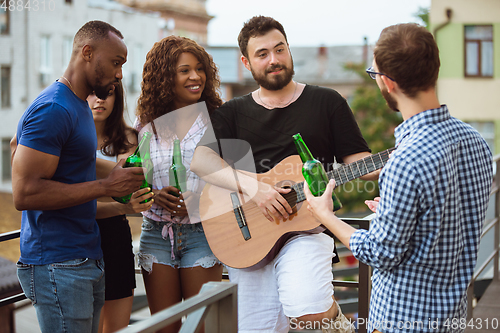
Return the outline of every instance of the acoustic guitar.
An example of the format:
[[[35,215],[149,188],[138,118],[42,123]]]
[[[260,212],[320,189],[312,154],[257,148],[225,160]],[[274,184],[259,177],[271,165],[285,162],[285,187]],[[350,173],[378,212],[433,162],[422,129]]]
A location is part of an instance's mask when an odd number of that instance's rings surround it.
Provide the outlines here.
[[[273,258],[288,239],[295,234],[305,232],[314,233],[321,226],[320,222],[313,217],[304,205],[306,199],[303,190],[304,179],[302,175],[302,161],[297,154],[284,159],[272,169],[265,173],[254,175],[257,180],[276,187],[291,188],[290,192],[283,195],[294,211],[286,220],[277,220],[270,222],[248,195],[209,184],[205,185],[200,198],[199,213],[207,240],[212,251],[221,262],[233,268],[245,268],[253,266],[259,267],[268,263]],[[334,179],[337,186],[358,178],[383,167],[389,158],[389,154],[396,148],[392,148],[351,163],[343,165],[327,173],[328,179]]]

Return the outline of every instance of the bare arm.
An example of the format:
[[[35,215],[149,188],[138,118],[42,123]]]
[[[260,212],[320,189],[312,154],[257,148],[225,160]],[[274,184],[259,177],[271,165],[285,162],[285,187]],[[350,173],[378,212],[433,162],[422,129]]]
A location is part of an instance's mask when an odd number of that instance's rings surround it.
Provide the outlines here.
[[[13,138],[12,138],[10,142],[11,158],[11,165],[12,165],[15,152],[17,148],[17,140],[16,133]]]
[[[251,197],[264,214],[270,221],[274,221],[273,216],[279,219],[288,218],[288,214],[292,214],[292,209],[286,200],[281,194],[288,193],[289,189],[276,188],[268,184],[258,181],[248,173],[242,172],[231,168],[216,152],[209,148],[204,146],[200,146],[196,148],[190,168],[194,172],[201,178],[208,183],[236,191],[241,191]]]
[[[154,199],[148,202],[142,203],[145,200],[153,197],[153,192],[151,192],[149,188],[143,188],[133,193],[129,202],[130,203],[124,204],[116,202],[105,202],[97,201],[97,209],[96,218],[100,219],[105,218],[111,217],[119,215],[130,214],[138,213],[149,209],[154,201]]]
[[[308,186],[304,186],[304,192],[307,198],[308,208],[311,212],[313,216],[317,219],[337,237],[346,247],[350,249],[350,239],[352,235],[356,230],[356,229],[339,219],[333,211],[332,192],[335,186],[334,180],[330,180],[323,195],[319,197],[314,197],[310,191]]]
[[[120,161],[107,178],[101,180],[72,184],[63,183],[51,180],[57,168],[59,161],[59,157],[49,154],[18,144],[12,162],[12,187],[15,207],[19,210],[52,210],[65,208],[81,204],[103,196],[122,196],[138,190],[144,178],[142,168],[122,168],[124,161]]]
[[[108,176],[111,171],[117,164],[114,162],[98,158],[96,161],[96,175],[98,179],[105,178]],[[122,154],[118,154],[117,160],[125,159],[134,153],[137,146],[137,136],[133,130],[129,129],[127,131],[127,138],[129,142],[133,144],[127,151]]]
[[[102,179],[107,177],[111,171],[117,164],[116,162],[111,161],[100,158],[96,158],[96,175],[97,179]],[[120,159],[117,160],[120,161]]]
[[[342,157],[343,162],[347,164],[355,162],[366,157],[368,157],[372,155],[371,153],[367,152],[361,152],[355,154],[349,155]],[[380,173],[380,169],[379,169],[361,177],[359,177],[363,180],[378,180],[379,175]]]

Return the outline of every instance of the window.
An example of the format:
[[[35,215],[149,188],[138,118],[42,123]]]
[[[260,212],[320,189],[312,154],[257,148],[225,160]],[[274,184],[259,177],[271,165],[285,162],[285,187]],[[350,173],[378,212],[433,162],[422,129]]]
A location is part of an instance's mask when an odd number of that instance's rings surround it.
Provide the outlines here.
[[[1,107],[4,108],[10,108],[11,106],[11,67],[9,66],[1,66],[1,75],[0,84],[1,94],[0,99],[1,97]]]
[[[475,25],[473,26],[465,26],[465,39],[464,43],[465,49],[465,77],[493,77],[493,29],[491,25]]]
[[[62,52],[63,52],[62,57],[62,66],[63,64],[62,70],[63,74],[70,61],[72,53],[73,43],[72,38],[70,37],[64,37],[63,39]]]
[[[3,138],[2,141],[2,153],[1,157],[2,169],[2,181],[10,181],[11,179],[11,167],[10,162],[11,158],[10,145],[10,138]]]
[[[50,36],[41,36],[40,53],[40,87],[44,87],[48,86],[51,82],[52,78],[52,68],[51,41]]]
[[[0,33],[1,35],[5,35],[9,34],[9,21],[10,17],[9,16],[9,11],[6,9],[8,8],[0,8]]]

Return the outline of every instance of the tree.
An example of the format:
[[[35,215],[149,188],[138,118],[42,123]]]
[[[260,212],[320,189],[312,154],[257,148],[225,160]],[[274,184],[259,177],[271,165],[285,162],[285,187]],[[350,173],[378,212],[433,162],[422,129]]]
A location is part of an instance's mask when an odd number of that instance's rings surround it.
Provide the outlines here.
[[[428,30],[429,28],[429,8],[421,7],[420,6],[418,10],[413,16],[417,18],[419,18],[422,22],[424,27],[425,26]]]
[[[394,130],[402,121],[401,114],[393,111],[389,109],[384,98],[383,98],[375,81],[370,78],[366,73],[364,63],[349,63],[344,66],[346,70],[354,72],[360,76],[363,81],[355,91],[352,98],[349,103],[357,122],[364,137],[373,153],[377,153],[394,146]],[[351,212],[355,212],[366,211],[365,200],[373,198],[378,195],[378,182],[370,181],[363,181],[359,179],[340,186],[335,190],[344,207],[340,214]]]
[[[373,153],[379,152],[394,146],[394,130],[402,121],[401,114],[393,111],[389,109],[384,98],[383,98],[375,81],[370,78],[366,73],[364,63],[349,63],[344,66],[346,70],[354,72],[360,76],[363,80],[359,87],[355,90],[353,97],[350,101],[350,105],[363,135]],[[365,212],[367,209],[364,201],[379,195],[378,186],[378,182],[364,181],[358,179],[338,187],[335,192],[344,206],[339,215],[352,212]],[[429,30],[429,8],[420,7],[413,16],[421,20],[421,24]]]

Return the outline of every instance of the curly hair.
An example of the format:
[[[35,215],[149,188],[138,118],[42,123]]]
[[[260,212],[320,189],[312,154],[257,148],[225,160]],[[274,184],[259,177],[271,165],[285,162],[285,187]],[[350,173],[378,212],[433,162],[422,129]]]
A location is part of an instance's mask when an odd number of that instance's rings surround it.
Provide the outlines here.
[[[284,29],[281,23],[270,17],[262,16],[255,16],[248,20],[244,25],[239,34],[238,39],[238,44],[242,55],[248,58],[248,52],[247,48],[249,39],[255,37],[262,36],[266,34],[270,31],[275,29],[281,32],[284,37],[286,42],[288,43],[286,34]]]
[[[203,66],[206,76],[205,87],[199,101],[205,101],[209,114],[222,105],[222,100],[219,95],[220,81],[218,69],[211,56],[207,53],[205,49],[189,38],[174,36],[169,36],[154,44],[154,45],[147,55],[143,70],[142,88],[138,103],[136,114],[141,125],[144,126],[155,119],[174,110],[176,67],[179,58],[182,53],[188,52],[194,55]]]
[[[135,145],[130,142],[127,137],[128,131],[138,132],[126,125],[124,118],[124,111],[125,107],[124,96],[124,90],[121,81],[114,90],[115,98],[113,109],[110,115],[106,120],[104,128],[104,137],[105,137],[101,151],[105,156],[115,156],[124,153],[129,150],[129,148]]]

